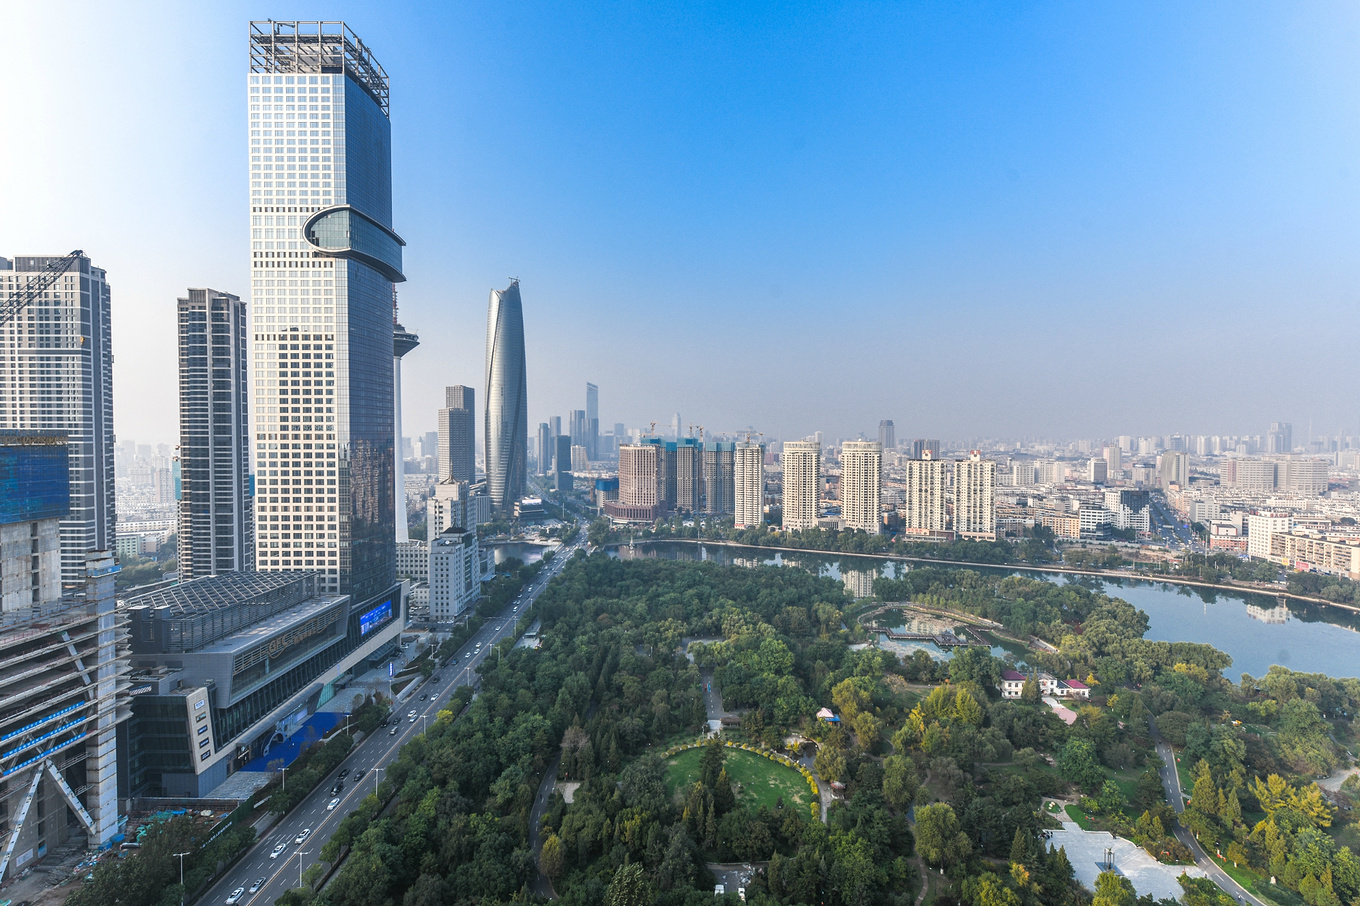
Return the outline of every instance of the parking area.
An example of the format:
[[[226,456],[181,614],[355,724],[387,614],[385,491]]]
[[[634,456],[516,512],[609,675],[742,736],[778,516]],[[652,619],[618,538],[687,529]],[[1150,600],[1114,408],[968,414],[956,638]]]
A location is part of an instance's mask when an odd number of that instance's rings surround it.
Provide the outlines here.
[[[1205,877],[1205,872],[1192,865],[1167,865],[1157,861],[1143,849],[1132,842],[1106,832],[1084,831],[1075,823],[1064,821],[1061,830],[1046,831],[1051,847],[1064,847],[1078,879],[1089,889],[1094,890],[1096,877],[1107,868],[1107,860],[1113,863],[1113,870],[1130,880],[1139,896],[1151,894],[1154,899],[1180,899],[1183,891],[1177,879],[1183,873],[1193,877]]]

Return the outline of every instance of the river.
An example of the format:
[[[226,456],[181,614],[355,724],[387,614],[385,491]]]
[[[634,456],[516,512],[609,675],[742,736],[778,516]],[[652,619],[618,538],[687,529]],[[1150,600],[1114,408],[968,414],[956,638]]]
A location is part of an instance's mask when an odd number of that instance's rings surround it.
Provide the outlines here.
[[[1335,676],[1360,676],[1360,615],[1341,609],[1292,601],[1282,602],[1271,596],[1218,590],[1141,580],[1111,580],[1041,571],[1026,571],[1022,574],[1059,583],[1073,582],[1127,601],[1149,615],[1148,639],[1208,643],[1230,655],[1234,664],[1223,674],[1233,681],[1243,672],[1261,677],[1272,664]],[[630,549],[626,544],[609,547],[613,556],[697,560],[744,566],[770,565],[795,566],[844,582],[848,590],[859,598],[870,595],[875,577],[895,577],[905,570],[922,564],[886,559],[811,552],[788,553],[756,548],[674,542],[651,542]],[[945,569],[974,569],[980,572],[1012,574],[1016,571],[1003,567],[939,566]],[[893,643],[894,650],[907,651],[919,647],[940,655],[932,644]]]

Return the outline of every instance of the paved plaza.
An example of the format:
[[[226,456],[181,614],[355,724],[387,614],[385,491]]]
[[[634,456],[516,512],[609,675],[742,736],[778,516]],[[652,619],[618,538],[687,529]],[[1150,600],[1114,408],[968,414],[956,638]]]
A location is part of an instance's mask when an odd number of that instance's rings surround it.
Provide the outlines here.
[[[1131,881],[1138,895],[1150,894],[1156,899],[1180,899],[1184,892],[1177,879],[1183,873],[1193,877],[1206,877],[1205,872],[1193,865],[1167,865],[1157,861],[1143,849],[1127,839],[1116,837],[1108,832],[1084,831],[1074,822],[1063,821],[1061,830],[1048,831],[1050,846],[1065,848],[1078,880],[1089,889],[1094,889],[1096,878],[1105,869],[1106,852],[1111,849],[1114,870]]]

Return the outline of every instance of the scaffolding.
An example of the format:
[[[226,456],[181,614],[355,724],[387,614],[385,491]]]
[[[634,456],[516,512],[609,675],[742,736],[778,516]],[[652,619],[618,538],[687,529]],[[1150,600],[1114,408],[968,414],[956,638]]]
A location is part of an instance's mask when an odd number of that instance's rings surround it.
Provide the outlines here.
[[[105,843],[117,832],[116,726],[130,716],[129,664],[119,651],[126,643],[126,620],[115,611],[112,575],[118,570],[108,552],[93,552],[87,557],[87,589],[64,602],[11,613],[0,630],[0,842],[0,879],[13,869],[21,840],[26,851],[43,838],[42,828],[25,830],[43,777],[47,776],[88,833],[91,846]]]
[[[385,116],[389,114],[389,78],[367,47],[343,21],[284,21],[264,20],[250,22],[250,72],[255,73],[282,74],[345,74],[354,79],[379,105]]]

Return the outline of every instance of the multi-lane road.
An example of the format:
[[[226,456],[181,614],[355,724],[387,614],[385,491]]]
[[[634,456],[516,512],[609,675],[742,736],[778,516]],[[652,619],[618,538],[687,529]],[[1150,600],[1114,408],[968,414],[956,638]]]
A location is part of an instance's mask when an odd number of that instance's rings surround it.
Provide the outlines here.
[[[438,668],[434,676],[409,689],[405,702],[395,702],[390,722],[356,745],[344,762],[300,804],[260,838],[244,856],[198,902],[212,906],[226,903],[239,888],[241,906],[269,906],[289,888],[298,887],[300,875],[319,860],[320,851],[346,815],[367,795],[374,791],[384,771],[396,758],[401,748],[433,722],[453,691],[463,685],[478,686],[479,679],[475,671],[496,643],[513,633],[519,617],[585,541],[583,536],[571,545],[561,549],[518,598],[471,637],[447,667]],[[341,771],[347,772],[341,791],[332,793]],[[295,842],[304,831],[310,832],[302,844]],[[335,808],[327,808],[334,798],[340,799]]]

